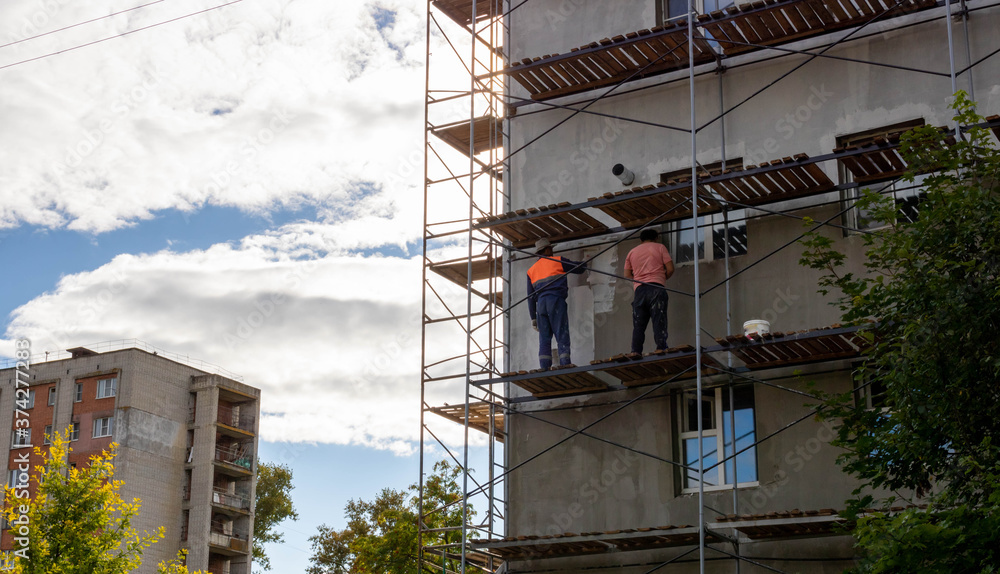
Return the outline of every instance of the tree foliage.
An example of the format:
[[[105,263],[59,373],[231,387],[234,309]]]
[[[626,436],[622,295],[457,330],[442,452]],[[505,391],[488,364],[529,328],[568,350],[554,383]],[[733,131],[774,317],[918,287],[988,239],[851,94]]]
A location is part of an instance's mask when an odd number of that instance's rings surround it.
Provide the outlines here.
[[[291,469],[286,465],[258,462],[258,468],[255,501],[254,529],[252,553],[254,562],[264,570],[271,570],[271,564],[264,550],[264,544],[282,542],[284,535],[273,530],[284,519],[298,520],[298,515],[294,508],[291,496],[293,474]]]
[[[35,468],[36,492],[30,499],[18,498],[14,489],[6,487],[4,515],[17,529],[17,536],[25,536],[28,541],[24,555],[14,557],[12,573],[20,574],[126,574],[140,565],[143,551],[163,537],[163,527],[152,533],[140,533],[131,525],[141,506],[138,498],[126,503],[119,493],[123,483],[114,479],[113,461],[116,445],[90,458],[90,464],[85,468],[71,468],[67,461],[69,449],[69,430],[51,436],[51,447],[45,450],[35,447],[34,452],[43,458],[43,464]]]
[[[824,416],[840,422],[836,444],[846,449],[840,460],[846,471],[862,480],[846,515],[858,521],[855,533],[863,558],[858,572],[996,572],[1000,561],[1000,333],[1000,200],[998,193],[1000,155],[986,129],[972,127],[957,141],[934,127],[918,127],[903,136],[900,150],[911,170],[902,179],[916,186],[918,173],[930,173],[922,182],[926,195],[913,222],[902,216],[892,198],[866,190],[858,206],[888,227],[865,237],[867,274],[841,273],[845,255],[836,251],[832,240],[816,232],[807,237],[802,264],[827,272],[820,282],[822,292],[839,291],[838,304],[847,323],[875,322],[863,332],[872,345],[866,363],[855,372],[855,386],[884,389],[874,409],[857,404],[851,393],[825,397]],[[983,122],[963,91],[955,96],[956,121],[964,127]],[[903,499],[917,504],[900,513],[884,511]]]
[[[352,500],[344,507],[348,525],[341,531],[321,524],[318,533],[310,538],[314,553],[307,574],[411,574],[419,571],[418,564],[419,550],[417,520],[419,512],[418,485],[411,485],[407,492],[384,488],[373,501]],[[443,461],[436,463],[433,472],[424,485],[424,524],[429,530],[462,525],[462,490],[457,481],[462,470]],[[423,545],[442,545],[461,541],[461,530],[424,534]],[[458,571],[457,560],[447,560],[446,568],[451,571]],[[440,557],[424,556],[428,560],[443,562]],[[470,506],[469,517],[474,514]]]

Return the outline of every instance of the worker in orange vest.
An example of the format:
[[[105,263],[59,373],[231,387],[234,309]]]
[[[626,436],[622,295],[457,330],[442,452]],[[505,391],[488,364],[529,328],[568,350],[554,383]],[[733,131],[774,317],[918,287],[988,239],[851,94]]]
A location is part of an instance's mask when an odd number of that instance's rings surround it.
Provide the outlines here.
[[[559,365],[571,365],[570,350],[570,339],[567,308],[568,285],[567,273],[582,274],[586,269],[583,263],[572,261],[560,256],[553,256],[553,250],[549,240],[544,238],[537,241],[535,245],[535,252],[540,258],[527,272],[527,296],[529,312],[533,326],[539,334],[539,361],[541,369],[548,369],[552,366],[551,341],[554,334],[557,342]]]

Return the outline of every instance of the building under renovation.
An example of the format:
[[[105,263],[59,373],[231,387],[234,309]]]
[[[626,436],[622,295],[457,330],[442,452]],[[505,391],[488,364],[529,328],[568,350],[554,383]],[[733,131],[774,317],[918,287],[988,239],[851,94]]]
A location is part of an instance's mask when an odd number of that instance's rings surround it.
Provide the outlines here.
[[[25,474],[20,461],[28,457],[32,470],[42,461],[33,448],[45,448],[54,432],[69,433],[71,451],[68,462],[73,466],[86,467],[90,458],[117,442],[114,479],[124,481],[120,493],[126,502],[138,497],[142,507],[131,525],[140,533],[164,528],[164,538],[143,553],[143,563],[136,574],[155,574],[159,562],[175,558],[179,550],[186,548],[188,569],[217,574],[250,574],[260,392],[221,369],[148,347],[134,340],[131,345],[70,349],[65,355],[34,357],[26,379],[12,368],[0,369],[0,428],[7,429],[9,449],[0,457],[11,488],[35,491],[34,471]],[[13,532],[5,520],[0,547],[5,553],[16,549]]]
[[[899,152],[900,133],[922,124],[956,131],[948,101],[957,90],[968,91],[997,134],[1000,9],[993,0],[770,0],[732,3],[683,0],[429,0],[428,53],[421,460],[441,454],[467,469],[462,486],[475,511],[448,541],[426,524],[439,508],[423,505],[422,560],[428,571],[584,572],[839,572],[853,563],[853,541],[836,516],[856,484],[837,467],[832,431],[816,419],[808,383],[828,392],[852,390],[851,369],[864,353],[863,341],[817,290],[818,273],[798,265],[803,233],[817,228],[848,255],[847,270],[863,271],[863,236],[885,226],[854,206],[860,189],[871,188],[894,197],[901,217],[918,217],[922,188],[899,179],[908,167]],[[538,339],[527,310],[526,271],[535,262],[534,245],[542,237],[552,242],[555,255],[586,264],[587,272],[567,278],[572,365],[539,371]],[[625,276],[625,257],[646,227],[657,230],[677,269],[668,282],[668,349],[639,356],[630,355],[633,285]],[[877,406],[878,385],[855,390],[860,406]],[[744,336],[745,321],[767,320],[770,333]]]

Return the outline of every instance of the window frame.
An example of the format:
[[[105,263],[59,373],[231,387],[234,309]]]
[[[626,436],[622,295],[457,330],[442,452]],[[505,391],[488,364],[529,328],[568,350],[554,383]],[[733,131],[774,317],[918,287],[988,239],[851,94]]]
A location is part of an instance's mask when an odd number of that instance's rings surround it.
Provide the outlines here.
[[[700,222],[696,229],[692,218],[669,223],[669,248],[676,266],[693,265],[696,261],[701,262],[721,261],[725,259],[725,253],[717,254],[715,238],[717,233],[724,233],[726,228],[726,215],[720,212],[712,214],[699,216]],[[740,230],[737,235],[730,234],[728,246],[730,259],[743,256],[749,254],[749,246],[747,240],[736,250],[743,252],[732,253],[734,244],[734,237],[747,237],[747,227],[746,223],[748,215],[745,207],[728,211],[730,216],[728,228]],[[696,248],[696,244],[700,247],[697,259],[688,259],[682,256],[684,243],[682,236],[693,231],[696,239],[691,246],[692,254]],[[709,243],[710,237],[711,249],[704,244]],[[705,234],[703,238],[697,236],[701,233]],[[700,244],[697,239],[705,239]],[[734,226],[734,220],[739,223]]]
[[[727,479],[728,462],[717,463],[718,461],[729,456],[727,438],[724,428],[728,425],[731,410],[725,410],[724,404],[729,398],[728,388],[719,387],[703,391],[701,403],[703,410],[706,402],[712,409],[711,420],[714,424],[712,429],[703,428],[702,435],[703,439],[715,439],[715,467],[706,471],[706,476],[715,473],[715,484],[704,484],[704,491],[715,491],[732,489],[734,484]],[[690,422],[696,425],[696,421],[690,421],[687,399],[695,394],[693,389],[681,392],[678,407],[678,442],[681,459],[685,465],[697,464],[698,458],[695,452],[692,462],[688,462],[686,446],[692,438],[697,445],[698,431],[690,429]],[[681,487],[680,491],[683,495],[700,491],[697,470],[682,468],[680,472]],[[751,453],[755,476],[753,480],[737,482],[736,488],[751,488],[759,486],[759,469],[756,446],[745,452],[737,455],[737,459],[747,453]],[[753,430],[752,442],[755,442],[757,433],[756,396],[751,395],[753,406],[751,410]],[[737,436],[731,448],[734,452],[740,449],[740,437]],[[734,471],[739,468],[739,460],[732,460]],[[752,393],[752,387],[743,387]],[[736,429],[732,429],[732,434],[736,434]],[[720,458],[719,453],[724,453]]]
[[[22,410],[26,411],[34,408],[35,396],[35,389],[31,388],[27,389],[16,389],[14,396],[14,410]],[[23,390],[26,390],[27,394],[27,406],[21,407],[19,403],[22,399],[18,397],[18,393]]]
[[[692,265],[695,261],[706,262],[725,259],[726,253],[716,254],[715,238],[717,233],[724,233],[726,229],[726,213],[718,213],[699,216],[699,222],[696,227],[693,217],[666,224],[669,240],[667,245],[675,264],[679,266]],[[731,234],[727,246],[730,258],[749,254],[749,244],[747,240],[747,222],[749,215],[747,208],[728,210],[729,229],[741,230],[735,236]],[[673,180],[690,180],[691,169],[686,168],[669,172],[661,173],[659,179],[661,183],[667,183]],[[699,165],[699,177],[709,177],[714,174],[723,173],[723,160],[712,163]],[[684,241],[682,236],[693,232],[694,239],[690,247],[693,255],[698,248],[698,239],[703,239],[701,252],[689,259],[682,257]],[[725,159],[725,170],[742,170],[745,164],[742,157]],[[744,242],[734,250],[733,237],[744,236]],[[711,249],[706,248],[710,242]]]
[[[111,377],[98,380],[97,383],[96,399],[114,398],[117,394],[117,389],[118,377]],[[110,383],[110,394],[106,394],[102,395],[102,392],[108,392],[105,383]]]
[[[83,401],[83,388],[84,384],[81,382],[77,382],[74,391],[75,392],[74,397],[74,403],[81,402]]]
[[[11,449],[20,448],[32,447],[31,437],[31,433],[32,429],[30,427],[26,428],[20,429],[15,429],[11,434]],[[18,444],[18,430],[23,430],[27,432],[24,444]]]
[[[50,438],[52,433],[52,425],[45,425],[43,433],[43,447],[51,444]]]
[[[93,427],[92,438],[104,438],[113,436],[114,426],[114,416],[104,417],[93,419]],[[107,421],[107,427],[106,434],[97,434],[99,426],[100,424],[101,432],[104,432],[104,422]]]
[[[901,212],[903,202],[916,198],[918,205],[926,196],[926,192],[920,184],[927,175],[917,176],[918,182],[912,185],[897,178],[869,184],[860,184],[843,190],[841,195],[844,211],[842,218],[845,227],[843,235],[847,236],[885,229],[899,221],[898,216],[895,222],[871,222],[875,225],[862,225],[863,217],[855,202],[861,195],[861,189],[871,189],[880,194],[891,194],[899,212]],[[867,145],[877,138],[908,131],[927,124],[922,117],[869,130],[842,135],[836,138],[837,149],[857,145]],[[837,161],[838,179],[842,185],[854,183],[853,174],[842,161]]]
[[[56,402],[57,394],[57,388],[54,384],[53,386],[49,387],[48,391],[47,404],[49,406],[54,406]]]
[[[687,0],[678,0],[686,6],[682,14],[670,15],[670,0],[658,0],[655,4],[657,21],[660,26],[667,21],[683,17],[688,14],[687,7]],[[705,4],[705,0],[695,0],[695,8],[698,14],[702,14],[709,13],[715,10],[722,10],[737,3],[733,1],[725,2],[718,1],[712,9],[706,12]]]
[[[71,427],[70,436],[70,442],[79,440],[79,437],[81,424],[77,421],[72,423]]]

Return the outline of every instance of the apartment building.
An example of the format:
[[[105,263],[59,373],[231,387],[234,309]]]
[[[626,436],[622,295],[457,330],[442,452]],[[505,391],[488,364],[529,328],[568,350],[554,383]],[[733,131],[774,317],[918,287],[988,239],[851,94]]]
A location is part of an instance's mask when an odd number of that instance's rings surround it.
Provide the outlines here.
[[[921,124],[956,130],[948,101],[958,88],[971,94],[995,135],[1000,133],[998,6],[994,1],[824,0],[695,1],[690,24],[686,0],[429,1],[429,28],[450,39],[451,52],[429,45],[425,246],[429,247],[424,283],[423,445],[448,449],[432,414],[487,434],[462,446],[487,451],[487,472],[471,473],[466,494],[481,512],[469,522],[463,543],[427,545],[422,559],[438,568],[446,556],[456,569],[527,572],[840,572],[855,560],[853,540],[836,514],[857,484],[838,468],[831,429],[816,419],[810,391],[851,392],[853,365],[864,356],[864,342],[817,290],[818,272],[799,266],[802,233],[817,228],[848,256],[845,272],[864,273],[862,234],[884,227],[854,205],[861,188],[871,188],[895,198],[900,218],[918,217],[922,188],[899,180],[907,165],[899,150],[899,134]],[[552,241],[556,255],[587,263],[588,273],[568,278],[572,366],[539,371],[539,342],[526,308],[526,274],[538,239]],[[624,261],[644,228],[655,228],[674,259],[677,273],[667,282],[669,349],[654,353],[649,329],[644,357],[630,356],[633,284],[625,278]],[[444,237],[469,242],[466,256],[435,258]],[[468,72],[466,87],[434,72],[457,62]],[[861,407],[877,404],[877,383],[854,391]],[[747,320],[769,321],[770,334],[745,336],[743,326]],[[442,196],[467,206],[468,217],[460,224]],[[448,285],[468,292],[468,303],[446,298]],[[465,120],[454,121],[456,100],[467,104]],[[469,341],[464,354],[456,352],[448,337]]]
[[[165,527],[165,538],[145,552],[142,566],[136,573],[156,573],[156,564],[175,557],[180,548],[188,549],[188,568],[219,574],[250,574],[260,391],[235,379],[184,364],[158,352],[133,347],[99,353],[83,347],[70,349],[68,357],[31,364],[26,396],[16,397],[14,369],[0,369],[0,428],[8,429],[7,445],[0,458],[11,485],[16,478],[17,460],[34,447],[44,447],[51,432],[70,430],[70,465],[81,466],[113,442],[118,444],[115,479],[125,481],[120,493],[125,500],[141,499],[141,512],[133,524],[139,532]],[[28,432],[16,432],[15,407],[25,412],[30,423]],[[5,528],[0,539],[0,550],[13,549],[13,533]],[[38,464],[39,457],[30,453],[31,466]]]

